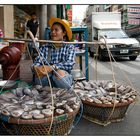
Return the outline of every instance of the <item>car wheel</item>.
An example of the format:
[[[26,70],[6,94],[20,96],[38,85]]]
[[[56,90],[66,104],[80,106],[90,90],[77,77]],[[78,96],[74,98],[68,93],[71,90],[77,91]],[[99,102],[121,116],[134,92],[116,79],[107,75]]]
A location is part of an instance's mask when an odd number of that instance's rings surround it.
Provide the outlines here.
[[[106,61],[107,59],[107,57],[103,56],[101,55],[103,54],[99,54],[98,59],[101,61]]]
[[[89,51],[90,57],[94,58],[92,57],[94,57],[94,52]]]
[[[137,56],[129,56],[129,59],[133,61],[136,60]]]

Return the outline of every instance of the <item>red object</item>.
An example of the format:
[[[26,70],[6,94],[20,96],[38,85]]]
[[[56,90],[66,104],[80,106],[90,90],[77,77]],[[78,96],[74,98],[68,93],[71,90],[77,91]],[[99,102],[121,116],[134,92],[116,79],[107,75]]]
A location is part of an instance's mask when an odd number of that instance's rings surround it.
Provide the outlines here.
[[[3,75],[3,80],[16,80],[20,78],[20,66],[18,66],[19,61],[20,61],[21,56],[21,52],[17,47],[13,47],[7,46],[9,47],[4,47],[0,52],[0,64],[2,65]]]
[[[13,46],[18,48],[21,52],[24,52],[25,50],[25,42],[23,41],[9,41],[9,46]]]

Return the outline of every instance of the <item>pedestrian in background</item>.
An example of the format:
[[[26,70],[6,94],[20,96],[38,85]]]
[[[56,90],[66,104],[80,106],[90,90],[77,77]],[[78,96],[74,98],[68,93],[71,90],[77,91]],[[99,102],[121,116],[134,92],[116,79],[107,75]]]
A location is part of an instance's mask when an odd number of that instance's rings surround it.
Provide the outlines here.
[[[42,84],[44,86],[49,86],[49,85],[48,79],[46,75],[48,72],[49,78],[50,76],[51,83],[53,87],[70,89],[69,88],[72,86],[73,80],[73,78],[71,74],[71,70],[73,69],[73,65],[75,64],[75,49],[74,45],[70,44],[51,43],[50,45],[46,44],[42,46],[39,48],[40,52],[41,58],[38,56],[35,60],[33,65],[33,69],[36,74],[35,83],[36,84]],[[51,30],[50,36],[53,41],[70,41],[72,38],[72,32],[70,27],[69,22],[63,19],[57,18],[51,18],[49,21],[49,23]],[[53,68],[59,75],[56,74],[52,69]],[[43,66],[42,62],[43,60],[43,62],[45,66]],[[41,79],[41,83],[40,82]]]
[[[34,11],[31,15],[31,19],[27,21],[26,27],[28,31],[29,29],[32,33],[36,41],[38,40],[39,36],[39,21],[37,20],[37,16],[35,12]],[[34,57],[34,53],[37,51],[33,48],[33,44],[31,41],[28,45],[30,56],[31,54],[32,58]]]

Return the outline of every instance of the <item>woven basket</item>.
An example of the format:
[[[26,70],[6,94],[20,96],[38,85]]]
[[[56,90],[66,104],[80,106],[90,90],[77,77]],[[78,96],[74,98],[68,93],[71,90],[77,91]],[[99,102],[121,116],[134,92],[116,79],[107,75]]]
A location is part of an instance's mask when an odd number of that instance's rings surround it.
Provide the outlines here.
[[[83,101],[84,106],[83,109],[83,117],[88,120],[95,123],[105,126],[111,123],[112,122],[118,122],[123,120],[126,114],[126,112],[129,106],[133,101],[130,102],[130,101],[126,103],[119,103],[114,106],[112,105],[102,104],[90,103],[86,101]]]
[[[6,116],[1,115],[1,119],[2,121],[1,125],[3,130],[1,131],[5,131],[5,133],[12,135],[68,135],[70,133],[75,117],[78,112],[79,108],[77,108],[74,112],[66,114],[59,116],[54,117],[53,119],[53,123],[51,127],[51,129],[49,132],[51,122],[51,118],[38,120],[28,120],[18,119]]]

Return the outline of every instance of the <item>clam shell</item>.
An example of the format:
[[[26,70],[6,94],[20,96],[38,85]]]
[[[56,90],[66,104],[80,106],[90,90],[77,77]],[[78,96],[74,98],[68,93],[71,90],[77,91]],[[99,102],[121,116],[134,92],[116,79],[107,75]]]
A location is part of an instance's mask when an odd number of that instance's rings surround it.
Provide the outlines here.
[[[76,109],[80,106],[75,104],[71,107],[74,109]]]
[[[79,82],[77,82],[76,85],[80,87],[80,88],[84,90],[84,87],[83,83]]]
[[[119,101],[117,100],[112,100],[112,103],[115,104],[119,103]]]
[[[25,101],[24,104],[29,105],[33,105],[35,103],[34,99],[30,99],[30,100]]]
[[[42,86],[40,85],[35,85],[35,89],[38,89],[36,90],[41,91],[42,90]]]
[[[33,110],[28,113],[32,115],[36,114],[40,114],[41,111],[39,110]]]
[[[0,104],[5,107],[6,107],[14,105],[14,104],[6,102]]]
[[[137,97],[134,95],[132,95],[131,98],[135,99]]]
[[[73,112],[73,109],[69,106],[67,104],[63,106],[65,107],[64,108],[69,112]]]
[[[31,92],[33,96],[38,96],[39,94],[39,93],[36,89],[32,89]]]
[[[46,117],[48,117],[52,116],[53,113],[51,109],[43,109],[42,112]]]
[[[86,87],[84,86],[89,86],[90,88],[90,84],[88,82],[84,81],[82,81],[83,86]]]
[[[50,87],[49,86],[45,86],[40,89],[43,91],[50,92]]]
[[[46,105],[46,109],[54,110],[56,108],[54,106],[50,105]]]
[[[126,88],[122,85],[118,88],[118,90],[120,93],[124,92]]]
[[[94,88],[90,87],[90,85],[88,85],[83,88],[86,90],[92,90]]]
[[[21,115],[21,118],[25,119],[29,120],[27,119],[32,119],[32,114],[27,114],[29,113],[25,112]]]
[[[32,92],[29,88],[25,88],[22,90],[25,95],[28,95],[32,97],[33,96]]]
[[[37,109],[43,109],[43,106],[41,105],[36,105]]]
[[[91,102],[95,101],[91,98],[88,97],[87,96],[86,101]]]
[[[34,113],[33,118],[37,119],[41,119],[45,118],[45,115],[43,114],[35,114]]]
[[[23,88],[16,88],[15,93],[16,91],[16,95],[19,97],[22,97],[24,95],[23,90]]]
[[[104,103],[102,104],[108,104],[108,102],[110,101],[106,100],[101,101]]]
[[[128,93],[124,95],[120,98],[126,99],[130,97],[130,93]]]
[[[10,111],[17,110],[15,109],[20,108],[20,106],[16,105],[13,105],[5,107],[6,110],[10,112]]]
[[[111,97],[112,96],[116,95],[116,92],[110,92],[108,93]]]
[[[83,97],[88,98],[92,97],[94,95],[89,94],[85,94],[84,96],[83,94]]]
[[[106,96],[106,100],[111,101],[112,101],[112,97],[110,96]]]
[[[91,81],[89,81],[90,87],[93,89],[97,89],[98,88],[97,84]]]
[[[56,105],[54,106],[59,107],[64,105],[61,103],[56,103]]]
[[[99,88],[102,94],[105,95],[107,94],[107,91],[101,87]]]
[[[109,102],[104,102],[104,104],[112,104],[112,103],[108,101]]]
[[[124,99],[121,99],[122,104],[123,103],[127,103],[128,101]]]
[[[81,100],[85,101],[87,99],[85,97],[81,97]]]
[[[97,94],[99,95],[103,95],[101,90],[100,89],[96,89]]]
[[[58,90],[55,94],[60,97],[61,96],[63,95],[63,92],[64,94],[66,90],[65,89],[62,89]]]
[[[25,112],[26,111],[30,111],[36,108],[36,105],[32,104],[34,105],[32,105],[23,104],[21,105]]]
[[[106,97],[105,96],[101,96],[99,99],[102,101],[106,100]]]
[[[63,109],[56,109],[56,111],[55,111],[57,115],[61,115],[65,112],[64,111]]]
[[[62,100],[62,103],[63,105],[67,103],[67,100]]]
[[[35,104],[38,105],[43,105],[43,102],[41,101],[35,101]]]
[[[14,98],[13,99],[12,97],[11,102],[15,104],[19,103],[19,100]]]
[[[130,97],[126,100],[131,101],[135,100],[134,99]]]
[[[10,114],[10,112],[8,110],[4,109],[2,109],[1,114],[6,115],[4,116],[9,116]]]
[[[17,109],[19,110],[15,110],[11,112],[11,116],[13,117],[17,117],[16,118],[21,116],[24,111],[23,109]]]
[[[126,86],[125,90],[121,93],[123,94],[128,93],[132,91],[132,88],[130,86]]]
[[[94,97],[92,97],[93,101],[94,102],[98,104],[102,104],[102,101]]]

